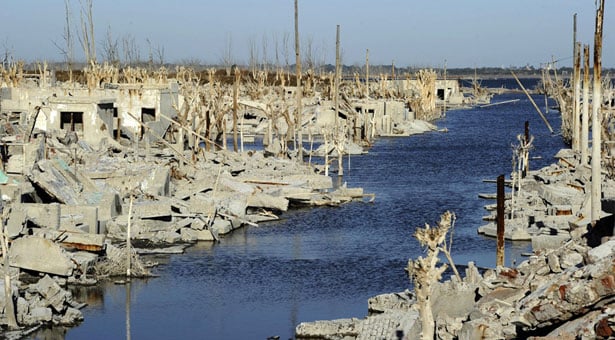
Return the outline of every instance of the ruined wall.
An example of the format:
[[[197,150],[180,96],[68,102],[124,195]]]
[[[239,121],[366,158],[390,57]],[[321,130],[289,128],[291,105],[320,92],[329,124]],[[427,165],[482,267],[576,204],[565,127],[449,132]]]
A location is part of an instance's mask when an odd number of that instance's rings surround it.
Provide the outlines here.
[[[163,88],[154,86],[149,88],[131,86],[127,86],[118,90],[117,97],[117,104],[118,114],[121,120],[121,127],[130,134],[138,134],[142,126],[129,115],[141,120],[157,135],[162,136],[170,124],[166,119],[160,117],[160,114],[170,117],[174,117],[177,113],[174,107],[180,103],[177,89],[172,86]],[[149,117],[152,109],[154,116]],[[144,117],[144,111],[148,117]]]
[[[79,138],[85,140],[89,145],[97,146],[102,138],[111,138],[113,129],[113,113],[106,110],[100,110],[98,103],[92,102],[90,98],[82,98],[52,97],[49,102],[49,110],[42,110],[34,127],[44,131],[55,130],[62,130],[67,131],[73,129],[77,134]],[[74,113],[74,123],[67,121],[62,122],[62,112]],[[80,119],[77,118],[80,112],[82,114]]]

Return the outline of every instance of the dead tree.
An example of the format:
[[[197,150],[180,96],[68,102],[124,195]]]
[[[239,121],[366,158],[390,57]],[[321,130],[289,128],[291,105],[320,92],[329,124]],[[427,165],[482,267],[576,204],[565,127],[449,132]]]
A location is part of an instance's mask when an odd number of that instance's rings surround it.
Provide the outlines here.
[[[441,279],[442,273],[449,267],[445,264],[439,267],[435,267],[439,261],[439,252],[442,251],[447,257],[457,276],[459,277],[454,265],[450,256],[450,247],[452,243],[447,247],[446,237],[449,231],[453,229],[455,217],[454,213],[447,211],[441,215],[440,221],[436,227],[432,228],[429,224],[425,224],[425,228],[417,228],[414,236],[423,247],[427,247],[427,254],[426,258],[420,257],[416,260],[409,260],[407,269],[410,277],[415,283],[415,291],[417,299],[417,307],[419,312],[422,325],[422,339],[434,339],[435,329],[435,323],[432,311],[432,305],[431,298],[433,286]]]
[[[241,77],[241,72],[237,67],[235,70],[233,89],[233,146],[234,152],[238,152],[238,132],[237,128],[238,114],[238,104],[239,88],[239,84]]]
[[[296,84],[297,108],[295,120],[292,131],[293,131],[293,136],[295,136],[295,132],[294,128],[296,127],[297,135],[295,146],[299,148],[297,160],[298,159],[300,163],[303,161],[302,130],[302,88],[301,79],[302,75],[301,66],[300,47],[299,38],[299,28],[298,20],[299,16],[298,11],[298,0],[295,0],[294,4],[295,26],[295,43],[296,65]]]
[[[87,63],[96,63],[96,43],[94,33],[93,11],[92,10],[93,4],[93,0],[80,0],[81,8],[81,13],[80,17],[81,21],[81,32],[80,41],[83,48]]]

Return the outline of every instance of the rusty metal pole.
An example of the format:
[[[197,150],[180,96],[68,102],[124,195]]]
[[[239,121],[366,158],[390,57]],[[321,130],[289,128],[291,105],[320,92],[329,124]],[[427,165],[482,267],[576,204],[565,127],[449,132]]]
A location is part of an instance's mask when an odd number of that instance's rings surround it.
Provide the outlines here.
[[[500,175],[497,179],[497,241],[496,262],[496,266],[504,266],[504,233],[505,229],[504,220],[505,209],[504,204],[505,197],[504,188],[504,175]]]

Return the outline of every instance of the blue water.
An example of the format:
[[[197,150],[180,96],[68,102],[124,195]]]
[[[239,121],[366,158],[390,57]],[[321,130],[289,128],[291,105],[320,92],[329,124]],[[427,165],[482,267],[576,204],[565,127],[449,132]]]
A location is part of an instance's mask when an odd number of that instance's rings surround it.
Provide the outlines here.
[[[448,112],[445,118],[437,122],[438,127],[448,129],[448,133],[432,133],[406,138],[380,138],[369,151],[368,155],[352,157],[342,181],[376,195],[375,203],[353,203],[334,208],[301,209],[285,213],[281,221],[241,229],[222,239],[219,244],[200,244],[189,249],[186,254],[173,256],[155,270],[157,278],[134,281],[130,287],[130,336],[135,339],[195,338],[200,339],[264,339],[270,336],[279,336],[283,339],[292,338],[296,324],[305,321],[366,316],[367,298],[378,294],[402,291],[411,286],[404,269],[408,259],[424,254],[412,235],[415,228],[426,223],[433,224],[445,210],[453,210],[457,216],[454,232],[452,251],[456,264],[465,264],[472,260],[480,266],[491,267],[495,265],[495,240],[478,236],[475,229],[484,223],[480,218],[487,213],[482,206],[490,202],[477,198],[480,192],[495,192],[495,184],[482,182],[511,172],[512,144],[517,142],[516,135],[523,133],[524,123],[528,119],[536,147],[530,155],[543,157],[530,163],[532,170],[550,163],[555,152],[564,146],[560,137],[551,135],[526,97],[517,93],[493,97],[493,102],[521,99],[512,104]],[[117,339],[126,337],[127,286],[109,284],[86,293],[91,305],[84,309],[85,321],[65,334],[68,339]],[[528,250],[528,243],[507,243],[506,263],[523,260],[521,253]],[[551,112],[547,117],[555,129],[560,127],[559,114]]]

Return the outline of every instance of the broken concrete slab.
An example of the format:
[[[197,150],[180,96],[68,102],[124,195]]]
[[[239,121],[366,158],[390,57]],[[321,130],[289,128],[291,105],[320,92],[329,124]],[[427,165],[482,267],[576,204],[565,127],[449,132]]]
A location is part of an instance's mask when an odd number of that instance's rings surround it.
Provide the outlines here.
[[[27,215],[25,211],[19,206],[17,205],[12,207],[9,215],[6,227],[7,233],[9,238],[13,239],[19,236],[22,232],[27,221]]]
[[[61,225],[66,225],[75,226],[82,225],[86,227],[82,228],[88,233],[97,234],[99,233],[98,222],[99,221],[98,214],[98,209],[96,206],[86,205],[61,205],[61,212],[60,221]]]
[[[51,322],[53,314],[51,308],[45,307],[37,307],[30,309],[29,313],[25,315],[22,319],[25,325],[35,325],[37,324]]]
[[[230,233],[233,229],[231,222],[220,218],[216,218],[211,226],[211,230],[214,234],[218,235],[222,235]]]
[[[140,201],[133,203],[133,209],[132,213],[135,218],[153,218],[170,217],[173,213],[169,202],[163,201]],[[126,207],[122,210],[128,211],[128,207]]]
[[[532,250],[551,249],[555,249],[561,247],[564,242],[570,240],[570,235],[563,234],[551,235],[539,234],[541,235],[536,235],[531,238],[532,246]]]
[[[272,196],[264,193],[253,193],[247,197],[247,207],[261,208],[268,209],[272,209],[283,212],[288,210],[289,201],[285,198]]]
[[[98,252],[104,249],[106,235],[100,234],[95,234],[65,230],[56,230],[44,228],[33,228],[31,234],[60,243],[66,247],[94,252]]]
[[[69,254],[61,247],[52,241],[44,238],[32,236],[15,239],[13,242],[9,252],[10,266],[43,273],[47,273],[62,276],[69,276],[73,274],[74,265]]]
[[[67,291],[63,290],[58,283],[47,275],[46,275],[36,283],[30,286],[30,289],[35,291],[43,297],[44,301],[42,306],[48,307],[52,307],[56,312],[61,313],[65,308],[65,302],[69,296]]]
[[[28,220],[38,226],[42,227],[46,227],[56,229],[60,228],[61,205],[57,203],[44,204],[38,203],[23,203],[15,206],[20,207],[25,210]]]
[[[156,168],[145,177],[141,183],[141,190],[146,194],[154,196],[169,196],[171,191],[170,174],[170,168],[167,166],[161,166]]]
[[[588,251],[589,258],[591,262],[597,262],[608,257],[612,257],[615,256],[615,240],[610,240]]]

